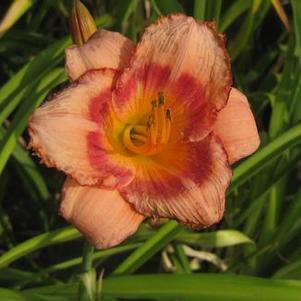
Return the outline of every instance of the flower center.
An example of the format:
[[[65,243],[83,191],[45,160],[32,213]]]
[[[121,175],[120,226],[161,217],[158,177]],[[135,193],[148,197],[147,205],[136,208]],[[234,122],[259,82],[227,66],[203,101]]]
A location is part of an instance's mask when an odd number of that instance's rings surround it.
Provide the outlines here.
[[[159,91],[157,100],[153,100],[151,104],[152,108],[146,125],[140,124],[132,125],[128,125],[125,129],[123,133],[123,142],[126,148],[130,151],[136,154],[147,155],[152,155],[157,153],[161,150],[164,145],[168,143],[170,137],[171,125],[172,118],[171,115],[171,108],[165,108],[165,101],[163,93]]]

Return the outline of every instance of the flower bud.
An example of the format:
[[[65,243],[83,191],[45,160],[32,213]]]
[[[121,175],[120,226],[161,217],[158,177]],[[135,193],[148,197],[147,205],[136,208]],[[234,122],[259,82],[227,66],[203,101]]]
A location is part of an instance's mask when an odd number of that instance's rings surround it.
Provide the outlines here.
[[[71,12],[71,30],[72,38],[75,44],[80,45],[84,44],[90,38],[93,33],[97,30],[95,22],[93,18],[86,7],[79,0],[75,0]]]

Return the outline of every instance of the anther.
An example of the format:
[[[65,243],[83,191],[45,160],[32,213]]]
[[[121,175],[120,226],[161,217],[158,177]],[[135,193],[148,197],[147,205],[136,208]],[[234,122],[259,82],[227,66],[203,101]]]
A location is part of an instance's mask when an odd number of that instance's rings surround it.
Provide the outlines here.
[[[159,101],[159,105],[164,105],[165,101],[163,92],[159,92],[158,95]]]
[[[166,110],[166,118],[170,120],[171,122],[172,118],[172,113],[170,108]]]
[[[154,109],[157,108],[158,104],[157,100],[153,100],[151,104],[152,104],[152,108]]]

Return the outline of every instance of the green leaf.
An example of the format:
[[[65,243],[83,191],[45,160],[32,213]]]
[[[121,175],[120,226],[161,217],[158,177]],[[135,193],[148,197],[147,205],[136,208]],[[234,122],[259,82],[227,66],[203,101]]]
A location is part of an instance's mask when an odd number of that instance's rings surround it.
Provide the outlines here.
[[[206,15],[205,19],[211,21],[215,21],[217,25],[218,23],[219,25],[219,21],[222,5],[222,0],[210,0],[206,2]]]
[[[301,260],[299,260],[289,263],[278,270],[273,276],[273,278],[282,279],[301,279]]]
[[[193,233],[181,233],[176,237],[180,242],[197,246],[219,248],[232,246],[241,244],[250,243],[255,243],[250,238],[241,232],[234,230],[221,230],[213,232]]]
[[[240,276],[208,274],[190,275],[185,274],[167,275],[158,274],[154,275],[144,275],[121,277],[117,277],[105,279],[103,289],[103,294],[105,295],[127,299],[167,300],[196,301],[204,300],[209,301],[264,301],[268,300],[279,301],[300,301],[301,291],[301,281],[296,281],[292,282],[286,281],[280,281]]]
[[[183,8],[180,3],[176,0],[152,0],[152,3],[156,10],[160,15],[165,15],[173,13],[179,12],[183,13],[184,12]]]
[[[301,17],[300,13],[301,9],[301,2],[298,0],[291,0],[292,5],[293,15],[294,28],[296,40],[295,54],[300,60],[301,56]]]
[[[21,18],[23,14],[27,12],[32,5],[33,5],[35,1],[33,0],[20,0],[16,1],[13,1],[13,2],[9,7],[0,23],[0,37],[8,30],[17,22],[19,18]]]
[[[301,143],[301,123],[298,123],[273,140],[258,151],[253,155],[247,159],[237,167],[234,170],[232,181],[228,193],[229,193],[259,172],[273,160],[283,153],[283,152],[292,148]]]
[[[93,265],[95,265],[95,262],[109,257],[113,255],[115,255],[132,250],[142,245],[142,243],[131,243],[119,246],[105,250],[96,251],[93,255]],[[49,272],[54,272],[66,269],[79,265],[82,263],[82,257],[76,257],[78,258],[74,258],[67,261],[61,262],[57,264],[50,266],[43,270],[42,269],[42,273],[44,272],[51,273]]]
[[[219,28],[221,32],[224,32],[232,23],[252,5],[252,0],[237,0],[239,1],[234,1],[232,4],[228,9],[223,15],[221,19]],[[200,2],[196,0],[195,2]]]
[[[0,270],[0,282],[1,284],[5,283],[7,285],[13,284],[16,282],[23,281],[24,279],[33,277],[36,274],[29,272],[28,272],[21,270],[10,268],[4,268]]]
[[[250,37],[253,31],[252,30],[254,26],[255,18],[257,12],[260,7],[262,0],[253,0],[251,8],[248,13],[248,14],[245,19],[236,36],[229,44],[229,51],[231,55],[232,60],[235,60],[238,56],[245,48]]]
[[[301,157],[301,151],[293,156],[286,160],[281,169],[277,169],[270,177],[264,177],[268,178],[264,185],[259,185],[263,181],[262,177],[257,177],[254,183],[256,190],[254,194],[249,198],[253,201],[246,208],[242,208],[236,215],[235,220],[235,226],[237,227],[248,218],[248,221],[251,217],[253,218],[256,214],[253,213],[257,211],[257,209],[263,209],[265,200],[264,196],[281,178],[291,172],[295,168]],[[257,218],[254,223],[258,224]]]
[[[5,253],[0,257],[0,268],[6,267],[11,263],[24,256],[32,252],[45,247],[48,246],[68,241],[72,240],[81,236],[81,234],[75,229],[71,227],[68,227],[50,232],[44,233],[26,241],[14,247]]]
[[[297,193],[295,197],[291,202],[278,228],[277,227],[277,231],[275,239],[279,245],[283,244],[291,238],[292,230],[294,230],[294,227],[296,223],[300,220],[301,204],[301,188],[299,188]]]
[[[35,79],[40,79],[47,73],[63,60],[64,49],[71,43],[71,39],[65,38],[51,45],[46,49],[41,52],[35,59],[31,61],[27,64],[10,79],[6,84],[1,87],[0,92],[0,99],[1,111],[0,109],[1,122],[5,119],[2,115],[3,114],[3,110],[9,103],[9,112],[11,112],[20,102],[25,94],[28,87]],[[4,107],[3,102],[5,101],[6,105]],[[8,116],[8,113],[5,113],[5,116]],[[10,103],[13,102],[13,105]]]
[[[124,261],[119,265],[113,273],[113,275],[119,275],[129,273],[131,273],[135,271],[149,259],[167,244],[172,241],[175,236],[183,229],[176,221],[170,221],[163,226],[149,239],[140,247],[136,250]]]
[[[71,284],[62,284],[47,286],[38,287],[29,289],[22,291],[22,294],[28,298],[28,301],[34,301],[34,298],[41,297],[39,298],[43,297],[45,301],[54,296],[57,298],[61,298],[60,301],[78,301],[78,297],[77,295],[78,289],[78,285],[77,283],[73,283]],[[55,301],[57,300],[52,300]]]
[[[301,289],[301,281],[292,281],[274,280],[243,276],[210,274],[181,274],[169,275],[165,274],[126,276],[105,278],[103,282],[102,295],[103,298],[119,298],[133,300],[161,300],[198,301],[202,300],[211,301],[265,301],[269,300],[278,301],[300,301]],[[77,285],[72,284],[33,288],[22,292],[25,296],[33,298],[36,296],[47,298],[52,296],[63,297],[67,300],[77,300],[76,296],[77,292]]]
[[[125,34],[128,28],[129,24],[129,18],[132,13],[134,13],[139,2],[138,0],[123,0],[122,2],[121,0],[115,8],[116,10],[116,18],[117,24],[120,28],[122,33]]]
[[[12,154],[14,161],[15,159],[16,167],[24,176],[22,180],[32,182],[32,191],[36,192],[38,197],[43,200],[47,200],[50,196],[49,192],[43,177],[38,168],[29,155],[28,151],[25,149],[18,143],[14,149]],[[0,127],[0,142],[6,134],[6,130]]]
[[[25,296],[20,293],[16,291],[3,288],[0,288],[0,300],[7,301],[29,301],[29,299],[25,297]]]
[[[301,287],[301,281],[295,281],[273,280],[253,277],[230,275],[206,274],[179,274],[173,275],[157,274],[155,275],[144,275],[113,277],[105,278],[103,282],[102,294],[102,298],[115,297],[132,300],[145,300],[145,298],[152,300],[161,300],[198,301],[202,300],[211,301],[264,301],[268,300],[279,301],[300,301]],[[68,300],[76,300],[77,285],[70,284],[68,285],[56,285],[45,287],[40,287],[26,290],[21,292],[26,296],[33,298],[37,296],[46,298],[51,296],[64,297]]]
[[[194,7],[193,14],[196,19],[205,20],[206,16],[206,8],[207,0],[194,0]]]

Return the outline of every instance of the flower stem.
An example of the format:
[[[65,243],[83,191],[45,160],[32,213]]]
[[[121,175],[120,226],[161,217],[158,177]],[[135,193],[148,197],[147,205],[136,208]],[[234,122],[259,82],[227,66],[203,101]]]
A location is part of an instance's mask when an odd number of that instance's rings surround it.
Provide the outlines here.
[[[90,299],[89,296],[87,283],[85,281],[85,276],[92,270],[93,264],[93,259],[94,247],[87,241],[86,240],[83,249],[83,251],[81,269],[81,280],[80,280],[78,296],[79,296],[78,300],[81,301],[86,301]]]

